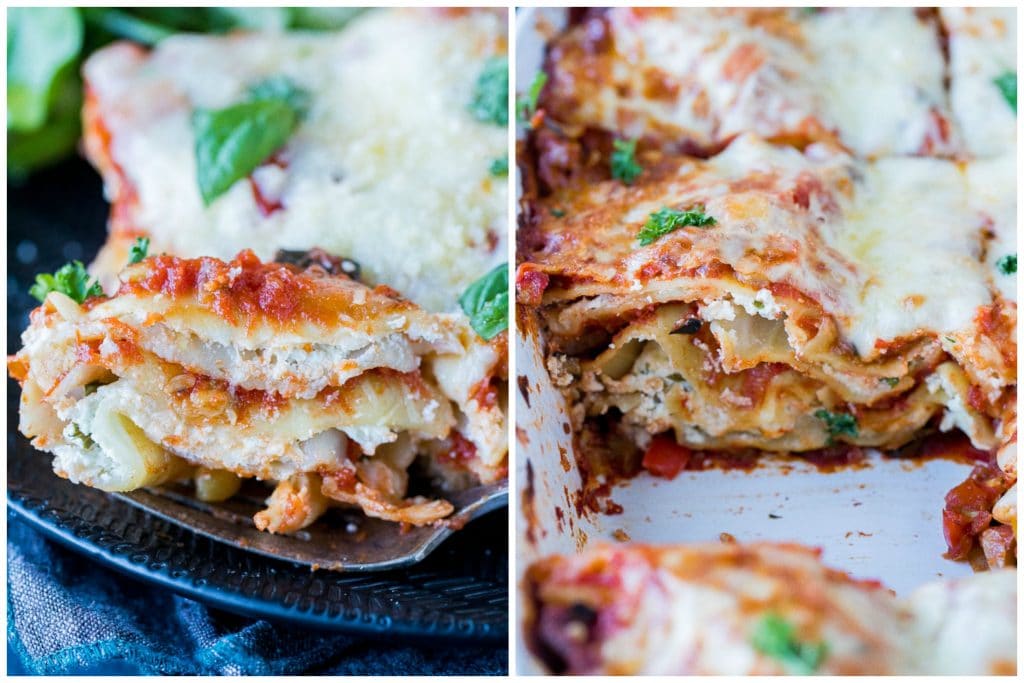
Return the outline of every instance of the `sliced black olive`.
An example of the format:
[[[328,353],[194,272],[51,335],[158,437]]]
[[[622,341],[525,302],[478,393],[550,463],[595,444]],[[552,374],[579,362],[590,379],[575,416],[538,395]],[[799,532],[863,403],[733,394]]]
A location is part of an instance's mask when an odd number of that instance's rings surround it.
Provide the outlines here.
[[[701,329],[702,321],[698,318],[693,317],[688,319],[679,326],[671,331],[670,334],[695,334]]]

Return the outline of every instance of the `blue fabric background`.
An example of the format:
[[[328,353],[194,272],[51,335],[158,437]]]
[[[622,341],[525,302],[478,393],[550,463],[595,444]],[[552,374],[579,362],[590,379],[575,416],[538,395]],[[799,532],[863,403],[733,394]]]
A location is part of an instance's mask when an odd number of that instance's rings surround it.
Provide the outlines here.
[[[300,629],[292,626],[234,616],[132,580],[48,541],[13,514],[8,513],[8,674],[192,674],[265,675],[311,673],[331,675],[416,674],[506,674],[507,650],[503,647],[415,645]]]

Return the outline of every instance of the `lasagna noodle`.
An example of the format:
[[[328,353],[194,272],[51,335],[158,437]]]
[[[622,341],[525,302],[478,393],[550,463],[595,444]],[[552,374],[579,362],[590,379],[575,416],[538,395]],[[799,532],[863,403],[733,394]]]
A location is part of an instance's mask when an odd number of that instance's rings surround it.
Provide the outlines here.
[[[479,388],[501,383],[501,342],[485,343],[457,316],[427,313],[383,288],[375,289],[313,269],[262,263],[249,251],[230,262],[155,256],[125,270],[117,296],[89,299],[82,306],[55,292],[36,310],[11,369],[23,385],[21,429],[37,447],[55,453],[54,469],[65,478],[107,490],[131,490],[197,474],[215,472],[220,485],[208,487],[208,499],[232,495],[232,475],[280,482],[267,511],[256,517],[260,527],[285,532],[312,522],[331,501],[359,505],[370,515],[417,524],[436,521],[452,511],[447,501],[405,498],[409,469],[417,455],[432,453],[438,472],[466,472],[474,482],[492,482],[505,475],[504,406],[479,400]],[[457,459],[436,444],[457,436],[469,446]]]
[[[1015,594],[1015,571],[991,571],[964,580],[940,582],[923,587],[903,601],[874,581],[859,581],[821,564],[819,552],[793,544],[758,543],[679,546],[597,546],[576,557],[550,557],[533,564],[526,572],[526,645],[553,673],[694,675],[711,674],[984,674],[1015,673]],[[806,656],[787,658],[763,639],[769,623],[774,624],[773,636],[784,630]]]
[[[557,375],[572,400],[583,402],[584,414],[599,415],[615,408],[644,435],[672,428],[679,442],[698,448],[758,447],[773,450],[810,450],[838,441],[889,447],[904,444],[938,414],[943,429],[961,428],[979,448],[993,449],[1016,378],[1015,304],[1001,296],[994,264],[983,261],[983,232],[990,229],[967,196],[973,167],[935,159],[888,159],[870,163],[856,161],[834,148],[816,144],[804,151],[773,146],[744,135],[708,162],[685,159],[664,162],[631,188],[616,182],[574,186],[530,205],[521,240],[526,247],[517,277],[522,302],[539,305]],[[686,209],[700,205],[716,224],[678,229],[643,247],[636,236],[649,215],[663,207]],[[836,433],[816,412],[853,413],[859,428]],[[682,334],[683,324],[692,317],[701,327],[697,334]],[[593,362],[567,362],[599,353]]]
[[[738,134],[755,133],[768,139],[800,145],[830,139],[863,156],[930,154],[949,155],[959,150],[944,87],[944,61],[937,23],[933,16],[915,13],[912,8],[838,8],[809,12],[805,9],[665,8],[616,8],[593,13],[552,40],[546,65],[550,78],[541,105],[558,122],[572,130],[592,127],[630,138],[642,137],[674,149],[714,151]]]
[[[507,182],[489,173],[491,162],[507,154],[507,127],[476,120],[467,107],[487,60],[507,55],[507,21],[500,10],[399,9],[366,12],[338,33],[236,34],[229,36],[173,35],[149,51],[121,42],[95,52],[83,67],[86,90],[84,140],[87,156],[101,172],[112,204],[110,239],[92,268],[110,290],[136,236],[149,235],[152,251],[187,257],[212,256],[227,259],[246,247],[268,260],[279,249],[305,250],[316,247],[357,260],[368,283],[390,285],[430,311],[451,311],[466,287],[505,259]],[[199,195],[190,118],[196,108],[215,109],[238,103],[253,84],[283,76],[310,93],[309,111],[285,145],[269,160],[206,207]]]

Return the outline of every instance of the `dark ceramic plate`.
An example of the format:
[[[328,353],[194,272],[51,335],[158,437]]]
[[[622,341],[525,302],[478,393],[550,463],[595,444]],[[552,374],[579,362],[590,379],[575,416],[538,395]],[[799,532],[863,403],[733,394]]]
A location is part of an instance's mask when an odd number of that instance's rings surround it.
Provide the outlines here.
[[[16,432],[18,387],[8,380],[8,506],[23,519],[61,543],[125,573],[226,610],[250,616],[293,621],[309,627],[425,638],[440,637],[500,643],[507,642],[508,586],[508,511],[495,511],[471,523],[447,540],[424,561],[408,569],[359,574],[319,570],[267,557],[213,540],[165,517],[155,515],[120,497],[72,484],[52,474],[49,456],[36,451]],[[27,323],[27,312],[36,304],[26,293],[36,273],[53,270],[70,259],[90,260],[104,237],[107,211],[98,178],[85,163],[77,159],[33,177],[29,184],[8,187],[8,354],[17,350],[18,336]],[[333,511],[313,528],[313,535],[344,529],[351,519]],[[239,515],[246,504],[244,497],[219,511],[194,508],[197,514]],[[172,491],[161,494],[182,503]]]

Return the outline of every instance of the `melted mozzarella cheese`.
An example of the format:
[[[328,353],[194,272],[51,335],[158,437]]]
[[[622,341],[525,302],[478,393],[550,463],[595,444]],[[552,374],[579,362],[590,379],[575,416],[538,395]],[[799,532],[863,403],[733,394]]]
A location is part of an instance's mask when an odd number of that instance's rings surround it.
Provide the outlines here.
[[[507,182],[489,175],[490,162],[507,154],[507,129],[475,120],[466,109],[486,59],[505,50],[505,23],[499,13],[479,12],[453,17],[426,11],[371,11],[338,35],[298,35],[176,36],[162,42],[150,55],[140,55],[122,45],[98,52],[85,67],[85,74],[111,136],[111,155],[139,196],[133,222],[153,237],[153,251],[227,258],[248,247],[267,260],[278,249],[306,249],[317,246],[360,262],[368,282],[388,284],[431,310],[456,310],[458,297],[469,284],[505,258]],[[253,83],[282,74],[313,94],[309,113],[279,155],[286,167],[268,164],[255,172],[252,182],[240,181],[205,208],[198,193],[190,117],[194,108],[219,108],[238,102]],[[277,199],[284,208],[263,216],[252,185],[267,199]]]
[[[1016,73],[1016,9],[1009,8],[941,8],[941,18],[949,33],[952,109],[970,154],[979,157],[995,156],[1012,153],[1016,145],[1016,114],[996,85],[995,79],[1008,72]]]
[[[952,332],[969,329],[978,308],[992,301],[981,260],[978,224],[968,207],[966,180],[958,165],[944,160],[920,158],[884,159],[864,167],[864,179],[856,191],[855,200],[844,210],[844,218],[830,234],[832,244],[856,264],[861,277],[842,296],[850,314],[845,333],[863,356],[871,353],[876,340],[892,340],[921,331]]]
[[[921,587],[910,596],[907,602],[915,617],[911,637],[915,645],[913,652],[913,672],[928,675],[1008,674],[1015,672],[1016,632],[1016,572],[1009,569],[984,572],[956,581],[938,581]]]
[[[967,172],[970,205],[978,216],[982,230],[990,230],[991,234],[985,245],[985,264],[995,287],[1007,300],[1016,301],[1017,274],[1003,272],[999,266],[1000,261],[1008,256],[1015,256],[1017,252],[1016,189],[1016,160],[1012,153],[995,158],[970,163]]]
[[[914,154],[935,124],[929,113],[931,107],[944,102],[944,66],[934,25],[919,21],[912,8],[847,8],[842,11],[816,12],[808,21],[803,33],[815,62],[812,78],[822,87],[818,91],[825,120],[836,124],[844,143],[852,149],[864,153]]]
[[[615,51],[606,63],[580,58],[593,38],[587,35],[556,68],[554,89],[565,97],[565,114],[574,124],[599,125],[629,137],[685,138],[707,147],[745,132],[784,140],[809,134],[814,139],[824,139],[832,130],[851,151],[866,156],[918,154],[924,147],[933,153],[950,154],[956,146],[943,125],[949,109],[944,87],[944,63],[936,25],[918,18],[912,8],[834,8],[814,13],[688,8],[650,11],[615,7],[606,16]],[[661,81],[665,88],[650,87]]]

